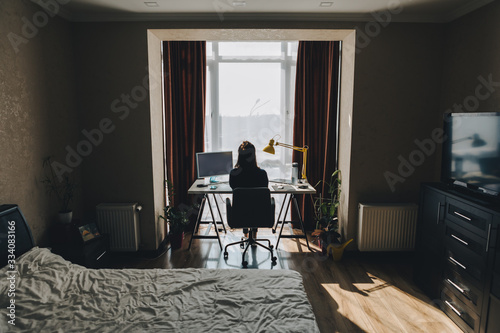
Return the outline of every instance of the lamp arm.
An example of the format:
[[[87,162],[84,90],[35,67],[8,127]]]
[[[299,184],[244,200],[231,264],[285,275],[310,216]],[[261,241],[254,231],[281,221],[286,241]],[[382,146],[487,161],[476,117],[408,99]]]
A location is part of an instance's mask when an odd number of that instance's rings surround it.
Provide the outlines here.
[[[465,137],[463,138],[457,139],[451,142],[453,144],[468,140],[473,140],[473,137],[471,136],[467,137]]]
[[[303,158],[302,175],[302,179],[307,179],[306,176],[307,155],[308,146],[301,147],[295,146],[289,144],[277,142],[273,145],[277,146],[281,146],[283,147],[292,149],[303,153]]]
[[[304,152],[309,148],[305,147],[301,147],[295,146],[289,144],[277,142],[276,141],[275,146],[281,146],[283,147],[292,149],[297,151]]]
[[[303,179],[307,179],[306,174],[307,157],[307,149],[309,148],[304,147],[303,154],[303,162],[302,173],[302,177]]]

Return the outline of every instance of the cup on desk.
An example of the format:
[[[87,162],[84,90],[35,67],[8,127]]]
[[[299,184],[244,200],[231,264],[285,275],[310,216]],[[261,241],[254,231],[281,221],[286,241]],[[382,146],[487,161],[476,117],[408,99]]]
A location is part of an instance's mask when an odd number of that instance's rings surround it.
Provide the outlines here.
[[[297,162],[293,162],[292,165],[292,177],[291,175],[292,184],[296,185],[297,183],[298,185],[298,164]]]

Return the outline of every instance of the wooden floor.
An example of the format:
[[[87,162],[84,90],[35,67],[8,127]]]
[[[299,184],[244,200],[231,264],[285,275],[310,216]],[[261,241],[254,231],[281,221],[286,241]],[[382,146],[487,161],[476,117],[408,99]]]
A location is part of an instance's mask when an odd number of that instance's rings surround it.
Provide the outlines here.
[[[338,262],[314,252],[310,252],[305,245],[305,239],[282,239],[275,254],[278,258],[276,266],[272,265],[269,253],[260,248],[252,248],[247,256],[249,264],[248,269],[289,269],[299,271],[302,275],[305,289],[317,320],[321,332],[329,333],[336,332],[409,332],[424,332],[428,333],[461,332],[459,328],[425,296],[418,289],[411,280],[412,270],[411,255],[345,253],[343,259]],[[241,269],[241,250],[239,246],[230,247],[229,258],[225,261],[216,239],[196,239],[188,252],[189,235],[187,235],[182,248],[174,251],[168,250],[157,258],[147,259],[129,255],[122,255],[114,257],[115,267],[126,268],[204,268]],[[228,230],[227,234],[222,233],[222,245],[239,240],[241,236],[241,230]],[[276,245],[277,235],[259,229],[259,237],[269,238]],[[318,251],[317,247],[311,244],[312,249]]]

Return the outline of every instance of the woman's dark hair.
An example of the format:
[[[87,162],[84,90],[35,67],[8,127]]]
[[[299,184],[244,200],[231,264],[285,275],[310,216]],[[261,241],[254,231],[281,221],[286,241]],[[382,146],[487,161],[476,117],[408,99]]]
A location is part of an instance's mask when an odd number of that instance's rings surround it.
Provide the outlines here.
[[[251,143],[248,141],[243,141],[241,145],[239,146],[238,151],[238,157],[237,162],[235,166],[235,168],[241,168],[245,169],[252,168],[257,168],[256,155],[255,150],[255,146]]]

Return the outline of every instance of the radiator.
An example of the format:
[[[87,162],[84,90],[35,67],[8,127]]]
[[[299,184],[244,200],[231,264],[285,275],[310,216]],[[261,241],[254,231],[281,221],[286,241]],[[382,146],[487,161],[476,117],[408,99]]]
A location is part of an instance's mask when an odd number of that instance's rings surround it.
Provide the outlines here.
[[[136,203],[102,203],[96,206],[97,220],[97,224],[101,233],[105,234],[109,234],[110,240],[110,251],[120,251],[124,252],[129,251],[137,251],[139,247],[139,243],[140,239],[139,234],[139,212],[142,208]]]
[[[359,203],[359,210],[358,239],[358,247],[360,251],[409,251],[414,250],[416,234],[418,207],[416,204],[365,204]]]

